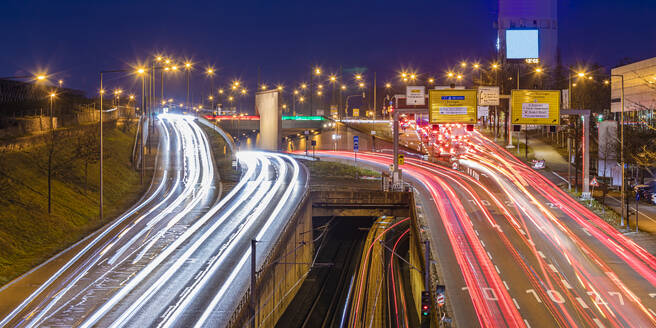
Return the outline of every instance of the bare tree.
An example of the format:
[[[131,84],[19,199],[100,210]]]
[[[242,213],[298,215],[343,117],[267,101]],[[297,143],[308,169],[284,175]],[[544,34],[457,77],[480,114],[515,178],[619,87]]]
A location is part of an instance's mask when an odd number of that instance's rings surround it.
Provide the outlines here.
[[[59,175],[63,172],[72,168],[72,164],[76,158],[73,148],[67,145],[63,138],[63,132],[59,130],[53,130],[47,134],[45,146],[39,147],[34,147],[29,153],[37,167],[46,173],[47,181],[48,215],[52,213],[52,190],[53,178]]]
[[[99,140],[95,129],[84,129],[76,136],[75,153],[75,157],[79,159],[83,162],[84,170],[84,190],[87,191],[88,187],[88,168],[89,164],[94,164],[100,160],[99,145]]]

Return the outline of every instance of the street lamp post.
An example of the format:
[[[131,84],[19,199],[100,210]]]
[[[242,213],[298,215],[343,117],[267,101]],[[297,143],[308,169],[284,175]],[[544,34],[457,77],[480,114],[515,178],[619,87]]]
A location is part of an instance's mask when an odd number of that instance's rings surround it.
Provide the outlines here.
[[[612,73],[611,77],[619,77],[621,80],[621,103],[620,126],[620,137],[621,177],[621,197],[620,201],[621,205],[621,226],[625,225],[624,219],[625,207],[625,174],[624,151],[624,79],[623,75],[613,74]],[[638,227],[636,222],[636,232],[638,231]]]

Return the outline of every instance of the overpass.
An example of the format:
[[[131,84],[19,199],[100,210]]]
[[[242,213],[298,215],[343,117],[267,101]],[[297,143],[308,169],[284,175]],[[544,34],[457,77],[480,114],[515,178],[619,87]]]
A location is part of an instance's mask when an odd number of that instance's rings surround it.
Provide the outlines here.
[[[222,128],[229,131],[259,131],[260,127],[260,116],[254,115],[223,115],[219,116],[207,115],[204,117],[209,120],[214,121]],[[306,130],[321,130],[325,124],[332,121],[329,119],[322,116],[282,116],[282,129],[284,130],[283,135],[287,132],[293,132],[290,130],[297,130],[301,131]]]

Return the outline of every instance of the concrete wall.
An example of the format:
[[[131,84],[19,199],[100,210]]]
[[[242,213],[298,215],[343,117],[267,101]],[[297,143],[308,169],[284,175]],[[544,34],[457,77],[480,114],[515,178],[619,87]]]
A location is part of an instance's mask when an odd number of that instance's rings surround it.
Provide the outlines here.
[[[264,263],[260,272],[257,276],[257,308],[255,318],[255,327],[273,327],[291,302],[309,272],[314,253],[314,246],[312,236],[312,205],[307,195],[292,220],[290,220],[281,234],[276,244]],[[250,292],[249,288],[229,322],[227,327],[242,327],[251,322],[249,312]]]
[[[34,117],[27,117],[9,118],[5,119],[5,124],[6,128],[0,129],[0,137],[8,137],[42,133],[50,130],[50,116],[36,116]],[[58,128],[58,117],[53,117],[53,125],[55,129]]]

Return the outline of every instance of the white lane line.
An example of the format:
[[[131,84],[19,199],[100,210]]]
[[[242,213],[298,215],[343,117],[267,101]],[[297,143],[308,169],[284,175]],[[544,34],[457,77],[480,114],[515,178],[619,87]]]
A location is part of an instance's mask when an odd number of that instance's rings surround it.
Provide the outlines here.
[[[534,248],[535,246],[535,244],[532,239],[528,239],[528,243],[532,245]]]
[[[546,259],[546,257],[541,251],[537,251],[538,255],[544,259]]]
[[[499,269],[497,265],[494,265],[495,268],[498,274],[501,274]]]
[[[602,328],[606,327],[602,324],[602,322],[597,318],[593,318],[593,320],[597,326],[597,327]]]
[[[520,307],[518,303],[515,298],[512,298],[513,301],[515,305],[518,310],[520,309]]]
[[[487,253],[490,259],[492,259],[492,257],[489,251],[487,251]]]
[[[507,281],[503,281],[503,283],[506,289],[509,290],[509,287],[507,283],[505,282]]]
[[[552,264],[548,264],[549,267],[553,272],[558,273],[559,273],[555,266]]]
[[[568,289],[573,289],[573,287],[564,279],[561,280],[564,286]]]
[[[586,233],[588,236],[592,236],[592,235],[586,228],[581,228],[585,234]]]
[[[480,236],[478,231],[476,229],[474,230],[477,236]]]
[[[531,326],[527,320],[525,319],[524,318],[525,325],[526,323],[527,328],[531,328]]]
[[[650,308],[648,308],[648,309],[652,315],[652,316],[656,317],[656,312],[655,312]]]
[[[480,241],[481,245],[484,247],[486,247],[485,243],[481,240]]]
[[[582,308],[586,309],[590,308],[589,307],[582,298],[578,297],[576,297],[576,299],[581,306]]]

